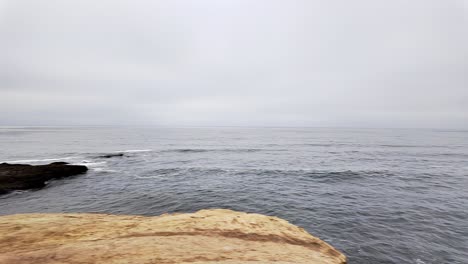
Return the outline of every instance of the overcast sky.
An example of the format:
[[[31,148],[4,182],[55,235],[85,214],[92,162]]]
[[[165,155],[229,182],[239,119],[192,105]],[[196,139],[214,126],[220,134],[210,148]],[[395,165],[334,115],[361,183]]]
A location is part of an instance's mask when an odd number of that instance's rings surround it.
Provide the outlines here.
[[[121,0],[0,0],[0,125],[120,125],[205,126],[335,126],[468,128],[468,0],[280,0],[167,0],[163,1]]]

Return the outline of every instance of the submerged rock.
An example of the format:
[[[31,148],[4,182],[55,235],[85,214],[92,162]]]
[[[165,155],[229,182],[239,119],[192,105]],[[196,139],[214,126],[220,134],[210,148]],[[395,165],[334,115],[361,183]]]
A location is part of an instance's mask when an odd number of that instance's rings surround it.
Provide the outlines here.
[[[304,230],[281,219],[257,214],[251,214],[219,209],[214,209],[188,214],[167,214],[155,217],[110,215],[98,214],[29,214],[4,216],[0,216],[0,263],[13,263],[17,264],[34,263],[204,263],[272,263],[342,264],[346,263],[346,257],[328,244],[312,236]]]
[[[98,156],[98,158],[108,158],[119,157],[123,157],[125,156],[124,153],[113,153],[111,154],[106,154]]]
[[[43,187],[48,180],[66,177],[83,173],[88,170],[86,166],[76,165],[70,165],[65,162],[57,162],[46,165],[38,165],[16,164],[0,163],[0,194],[3,193],[14,190],[23,190]]]

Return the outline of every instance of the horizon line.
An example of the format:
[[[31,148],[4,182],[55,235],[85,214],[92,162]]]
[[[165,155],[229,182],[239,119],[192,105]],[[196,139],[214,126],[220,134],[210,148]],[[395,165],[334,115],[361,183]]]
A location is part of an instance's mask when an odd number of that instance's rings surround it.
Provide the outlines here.
[[[468,132],[468,128],[457,128],[449,127],[445,128],[425,127],[399,127],[357,126],[266,126],[244,125],[129,125],[125,125],[0,125],[0,128],[81,128],[139,128],[137,127],[144,128],[258,128],[281,129],[315,129],[382,129],[413,130],[437,130],[464,131]]]

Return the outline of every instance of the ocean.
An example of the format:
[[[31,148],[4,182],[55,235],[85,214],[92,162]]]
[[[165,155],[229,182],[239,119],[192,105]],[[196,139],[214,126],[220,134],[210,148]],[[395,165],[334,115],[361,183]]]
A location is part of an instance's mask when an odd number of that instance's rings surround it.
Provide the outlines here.
[[[404,263],[423,264],[468,264],[468,131],[414,129],[287,128],[159,128],[137,127],[0,127],[0,162],[38,164],[61,161],[88,166],[90,170],[86,174],[49,182],[44,189],[14,192],[0,197],[0,214],[44,212],[93,212],[118,214],[157,215],[175,212],[191,212],[207,208],[224,208],[281,217],[328,242],[348,256],[350,264]],[[124,156],[112,156],[121,152]]]

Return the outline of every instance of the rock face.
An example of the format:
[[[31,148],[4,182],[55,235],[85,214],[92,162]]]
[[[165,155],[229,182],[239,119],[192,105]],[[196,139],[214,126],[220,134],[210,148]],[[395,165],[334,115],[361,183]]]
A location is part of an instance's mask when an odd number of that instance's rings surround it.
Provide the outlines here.
[[[87,171],[87,166],[71,165],[64,162],[57,162],[46,165],[34,165],[0,163],[0,194],[15,190],[22,190],[36,188],[40,188],[44,186],[46,181],[53,179],[66,177],[83,173]]]
[[[32,263],[159,263],[163,264],[176,263],[239,263],[326,264],[346,264],[346,257],[331,246],[298,227],[278,218],[219,209],[203,210],[196,213],[165,215],[154,217],[109,215],[99,214],[32,214],[0,216],[0,263],[13,263],[17,264]]]

